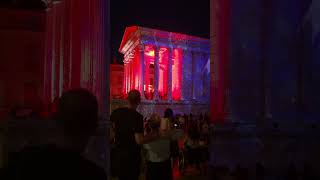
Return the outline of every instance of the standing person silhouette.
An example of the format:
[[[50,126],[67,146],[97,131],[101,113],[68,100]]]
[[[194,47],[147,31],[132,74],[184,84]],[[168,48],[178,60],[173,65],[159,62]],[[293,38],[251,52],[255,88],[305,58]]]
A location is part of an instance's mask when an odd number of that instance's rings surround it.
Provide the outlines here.
[[[111,153],[112,160],[111,167],[113,176],[117,177],[121,180],[137,180],[139,179],[141,160],[141,145],[150,142],[159,138],[161,136],[158,134],[151,134],[144,137],[143,117],[140,113],[136,111],[141,101],[141,96],[139,90],[131,90],[128,94],[129,107],[121,108],[117,109],[113,111],[110,118],[112,123],[112,129],[110,130],[114,136],[109,139],[114,139],[114,147]]]

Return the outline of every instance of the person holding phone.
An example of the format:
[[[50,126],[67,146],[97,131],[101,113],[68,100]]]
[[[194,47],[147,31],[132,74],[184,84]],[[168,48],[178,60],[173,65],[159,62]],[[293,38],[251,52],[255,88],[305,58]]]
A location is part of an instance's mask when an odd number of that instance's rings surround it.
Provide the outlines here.
[[[167,134],[167,136],[163,137],[151,142],[143,145],[147,152],[147,169],[146,180],[172,180],[172,171],[170,145],[170,141],[179,139],[183,134],[183,130],[172,129],[167,125],[170,123],[168,119],[162,118],[156,114],[154,114],[150,117],[149,123],[151,131],[150,134],[158,134],[161,132]]]

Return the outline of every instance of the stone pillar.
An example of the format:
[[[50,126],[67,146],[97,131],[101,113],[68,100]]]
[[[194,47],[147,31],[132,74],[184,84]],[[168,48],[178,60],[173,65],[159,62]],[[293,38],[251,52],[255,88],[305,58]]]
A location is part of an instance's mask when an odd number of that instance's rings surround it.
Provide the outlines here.
[[[57,22],[56,42],[55,44],[57,53],[56,54],[56,67],[57,87],[57,96],[61,96],[63,92],[63,83],[64,79],[63,75],[64,69],[64,64],[63,60],[64,60],[63,56],[64,50],[64,28],[63,24],[64,18],[63,19],[64,11],[64,2],[60,1],[56,6],[57,10],[57,16],[58,16],[56,24]]]
[[[131,80],[130,78],[131,85],[131,89],[135,89],[135,85],[134,70],[134,63],[133,65],[134,61],[134,57],[132,60],[131,58],[130,65],[130,71],[131,69],[130,74]]]
[[[199,52],[199,55],[197,59],[198,71],[198,82],[199,80],[198,88],[199,86],[198,90],[197,97],[200,101],[203,101],[204,99],[204,95],[203,97],[204,91],[204,82],[205,80],[203,76],[204,76],[205,68],[207,61],[206,62],[207,57],[205,52]]]
[[[125,82],[126,84],[125,89],[126,87],[125,91],[126,95],[128,93],[129,83],[128,85],[129,76],[128,78],[128,73],[129,67],[127,62],[125,65]]]
[[[72,76],[72,71],[71,73],[72,67],[72,63],[71,42],[71,38],[72,34],[71,33],[72,27],[72,23],[70,23],[70,20],[72,16],[72,12],[70,11],[72,3],[73,2],[67,1],[63,1],[64,9],[64,15],[62,16],[63,22],[63,37],[64,41],[63,48],[63,73],[63,90],[67,90],[71,88]]]
[[[190,84],[189,77],[189,73],[192,73],[192,69],[189,69],[190,65],[190,50],[189,50],[186,48],[182,50],[182,54],[181,77],[181,99],[182,101],[186,101],[190,100],[190,86],[187,86]],[[191,67],[193,67],[192,64],[192,57],[191,60]],[[191,78],[193,78],[192,76],[191,74]],[[191,87],[193,87],[192,85]]]
[[[129,65],[130,64],[126,63],[126,68],[125,69],[126,73],[125,71],[126,75],[125,73],[126,79],[125,78],[126,82],[125,81],[126,85],[126,95],[128,93],[129,89],[129,81],[128,83],[129,79],[129,72],[128,74],[129,70]]]
[[[218,0],[212,0],[210,4],[210,16],[211,18],[210,29],[211,51],[210,76],[211,85],[210,90],[210,101],[211,113],[212,121],[224,120],[226,115],[225,108],[225,99],[226,95],[225,93],[227,86],[227,64],[229,60],[229,52],[230,22],[230,0],[226,0],[222,1]]]
[[[192,81],[193,77],[192,70],[193,65],[192,64],[192,52],[190,49],[186,49],[184,50],[183,50],[182,75],[182,84],[181,88],[183,89],[183,100],[188,101],[190,101],[192,98],[192,91],[193,86]]]
[[[110,146],[107,140],[107,132],[110,125],[109,118],[109,106],[110,102],[109,89],[110,79],[109,81],[110,43],[110,35],[106,25],[110,24],[109,21],[109,17],[110,7],[109,0],[99,0],[95,1],[90,1],[90,7],[89,11],[94,13],[93,15],[98,18],[96,22],[97,24],[96,34],[98,39],[97,46],[97,57],[96,61],[97,71],[97,80],[95,84],[97,89],[96,94],[98,98],[100,107],[100,117],[96,134],[92,138],[91,142],[89,144],[87,154],[88,158],[94,161],[98,165],[105,169],[108,174],[109,171],[110,163],[109,153],[110,155]]]
[[[124,95],[125,93],[126,95],[127,90],[126,92],[126,74],[127,76],[126,71],[127,65],[128,64],[124,63],[124,69],[123,73],[124,71],[123,76],[124,74],[123,78],[124,76],[123,81],[123,90],[122,90]]]
[[[170,46],[168,49],[167,47],[168,53],[168,87],[167,85],[168,89],[168,101],[171,102],[172,102],[172,49]]]
[[[196,99],[196,88],[197,90],[196,81],[196,74],[197,76],[196,71],[197,66],[196,61],[196,53],[194,52],[192,52],[192,94],[191,99],[194,100]]]
[[[150,78],[149,71],[150,73],[150,62],[149,60],[145,62],[144,77],[144,83],[146,87],[146,91],[148,95],[149,93]]]
[[[52,71],[53,51],[53,38],[54,40],[53,33],[53,27],[54,29],[53,18],[54,14],[53,11],[52,4],[50,3],[46,11],[47,11],[46,20],[46,26],[45,45],[45,58],[44,67],[45,65],[44,72],[44,83],[43,81],[44,87],[44,96],[45,102],[46,104],[51,102],[52,100],[52,84],[53,86],[52,79]]]
[[[154,62],[154,100],[158,101],[159,99],[159,47],[157,46],[155,46],[154,51],[155,51]]]
[[[128,64],[129,68],[129,91],[133,89],[133,85],[132,70],[132,60],[130,60]]]
[[[141,93],[141,100],[145,100],[144,85],[144,74],[145,70],[143,69],[145,69],[144,65],[145,67],[144,52],[144,48],[145,48],[144,44],[139,44],[138,48],[139,48],[140,65],[140,81],[139,90]]]
[[[130,62],[127,61],[126,67],[127,65],[126,69],[127,73],[126,71],[126,78],[127,76],[126,80],[127,86],[126,84],[127,88],[126,86],[127,90],[127,94],[129,92],[130,88]]]
[[[52,6],[52,37],[53,35],[52,44],[52,54],[51,75],[51,100],[54,100],[57,96],[58,95],[57,88],[58,85],[57,72],[59,66],[58,64],[59,62],[57,58],[57,54],[60,52],[57,52],[57,44],[56,46],[57,41],[57,37],[59,34],[57,31],[57,24],[58,26],[57,19],[58,19],[57,14],[57,7],[56,3],[53,3]]]

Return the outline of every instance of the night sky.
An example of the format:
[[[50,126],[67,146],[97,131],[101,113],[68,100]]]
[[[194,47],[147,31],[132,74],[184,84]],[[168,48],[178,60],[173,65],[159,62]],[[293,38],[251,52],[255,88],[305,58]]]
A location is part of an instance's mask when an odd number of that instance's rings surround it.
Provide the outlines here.
[[[179,0],[163,0],[159,1],[143,0],[111,0],[111,32],[112,54],[112,59],[116,58],[118,62],[122,62],[122,55],[118,51],[121,42],[125,27],[135,25],[162,30],[197,36],[205,38],[209,38],[210,32],[210,1],[208,0],[193,1]]]

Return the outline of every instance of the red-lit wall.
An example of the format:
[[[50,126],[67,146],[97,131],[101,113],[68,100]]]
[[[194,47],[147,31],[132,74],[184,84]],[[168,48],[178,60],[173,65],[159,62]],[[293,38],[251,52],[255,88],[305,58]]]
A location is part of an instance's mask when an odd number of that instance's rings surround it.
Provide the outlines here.
[[[0,118],[4,118],[4,114],[11,107],[19,105],[34,108],[39,108],[41,100],[43,100],[43,83],[44,81],[43,76],[44,70],[43,68],[44,62],[45,28],[45,13],[40,11],[36,12],[17,10],[0,9],[0,69]]]
[[[123,88],[124,80],[124,65],[120,64],[111,64],[110,67],[110,89],[111,97],[114,98],[124,98]]]
[[[109,74],[106,73],[108,66],[105,54],[109,50],[105,47],[106,34],[105,27],[106,17],[104,4],[107,3],[103,0],[79,0],[75,1],[71,0],[57,1],[49,3],[47,9],[39,10],[5,9],[0,9],[0,57],[1,61],[0,68],[0,109],[9,109],[14,105],[19,104],[26,106],[37,103],[38,95],[44,104],[49,104],[56,97],[60,96],[63,91],[72,88],[82,87],[90,90],[99,98],[100,110],[107,109],[102,107],[108,105],[106,97],[110,89],[106,88]],[[33,97],[37,93],[37,97]]]

